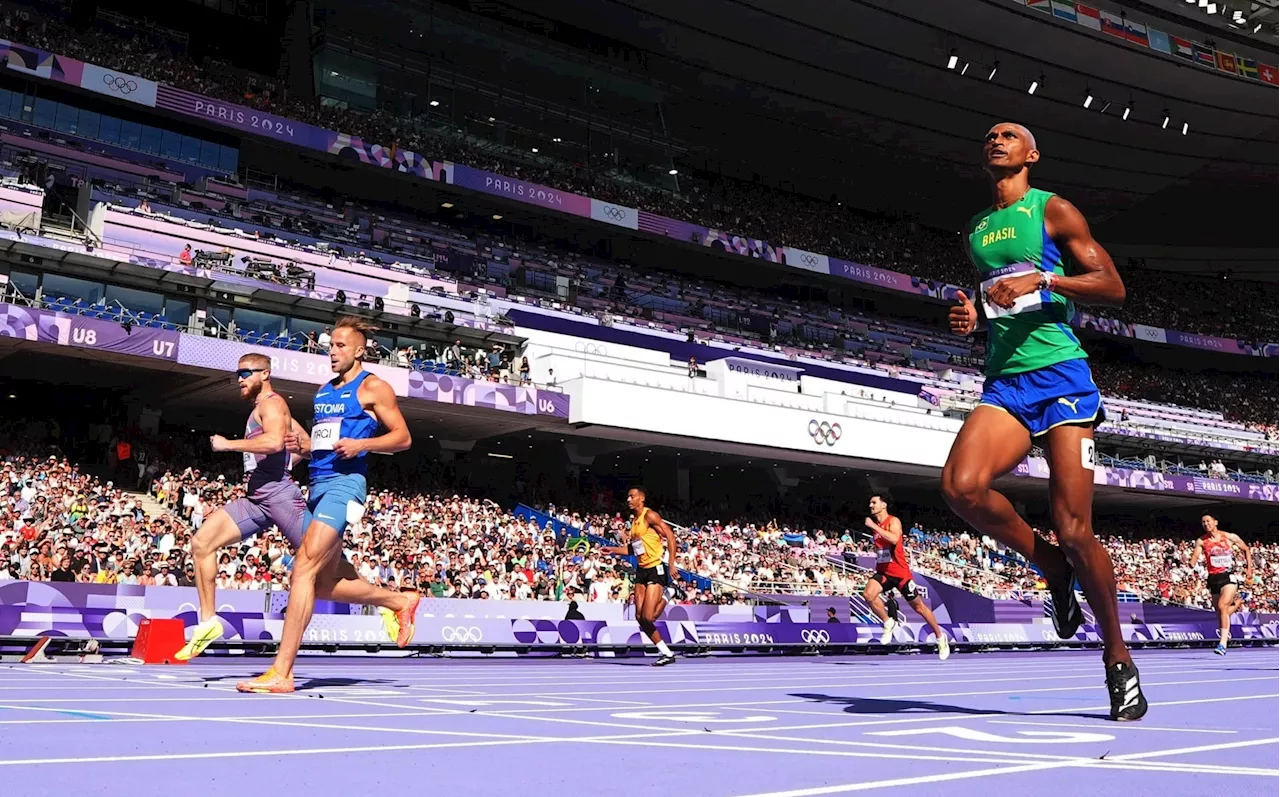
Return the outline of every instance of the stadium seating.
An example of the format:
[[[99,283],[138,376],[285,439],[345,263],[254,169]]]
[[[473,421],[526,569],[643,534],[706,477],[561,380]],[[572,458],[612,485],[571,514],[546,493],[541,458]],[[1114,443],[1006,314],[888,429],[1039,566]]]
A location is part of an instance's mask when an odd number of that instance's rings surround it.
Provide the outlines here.
[[[305,251],[330,267],[361,269],[386,291],[410,275],[437,283],[429,293],[412,293],[430,315],[453,314],[457,323],[476,324],[510,308],[539,308],[539,317],[598,318],[641,335],[691,334],[698,340],[769,353],[776,358],[810,358],[842,368],[885,374],[937,389],[947,402],[961,409],[974,403],[982,381],[974,369],[981,364],[980,353],[967,342],[895,319],[838,311],[819,303],[801,303],[727,285],[711,284],[584,259],[537,244],[501,240],[470,230],[393,217],[350,203],[340,212],[301,193],[281,197],[254,191],[234,214],[228,209],[192,212],[192,201],[213,195],[183,188],[181,199],[168,204],[151,190],[110,184],[94,192],[121,216],[165,221],[175,237],[188,228],[255,242],[257,255]],[[1211,380],[1186,378],[1178,372],[1096,362],[1097,380],[1115,401],[1110,420],[1101,430],[1134,438],[1195,444],[1239,451],[1269,451],[1275,448],[1274,405],[1274,395],[1264,390],[1265,375],[1239,375]],[[442,351],[394,351],[383,345],[377,354],[384,362],[436,373],[470,372],[475,376],[512,379],[471,359],[447,361]],[[485,259],[484,273],[473,285],[441,278],[427,266],[439,251],[460,251],[474,260]],[[317,345],[300,332],[236,328],[215,331],[256,345],[312,351]],[[136,238],[117,248],[120,233],[108,226],[103,249],[127,251],[132,261],[164,265],[182,245],[181,237],[170,238],[169,250],[140,260]],[[1180,398],[1188,404],[1218,404],[1215,412],[1117,398],[1133,394]],[[55,298],[51,306],[63,312],[100,314],[104,311]],[[305,228],[282,229],[281,206],[307,219]],[[579,289],[571,306],[556,289],[556,279],[568,279]],[[323,292],[335,272],[319,266],[311,284]],[[128,323],[167,325],[166,318],[128,317]],[[413,256],[392,247],[398,240],[417,247]],[[1237,471],[1234,478],[1269,479],[1265,474]],[[354,256],[338,258],[345,247],[367,247]],[[578,331],[589,338],[594,329],[583,324]],[[266,281],[272,290],[287,289],[274,280]]]
[[[594,171],[446,131],[381,111],[367,114],[330,105],[281,100],[268,91],[245,92],[241,77],[229,79],[202,69],[184,55],[159,49],[140,38],[122,39],[116,30],[79,31],[52,18],[42,27],[23,30],[28,44],[112,68],[131,70],[151,79],[362,137],[365,141],[387,142],[432,158],[463,163],[555,187],[772,242],[848,258],[854,261],[955,284],[972,283],[972,271],[955,246],[954,231],[935,230],[909,220],[861,212],[844,203],[818,200],[751,183],[686,175],[680,195],[645,182],[645,173],[620,174],[617,167]],[[1223,281],[1125,268],[1130,291],[1152,299],[1102,313],[1132,323],[1143,323],[1241,339],[1272,341],[1276,339],[1274,284],[1229,280]],[[1207,305],[1199,299],[1211,283],[1217,302]],[[1270,301],[1257,301],[1258,290],[1268,291]],[[274,82],[262,77],[251,82],[261,87]]]
[[[0,480],[16,487],[0,501],[0,579],[72,580],[90,583],[190,584],[189,540],[193,530],[221,504],[244,493],[236,472],[221,472],[208,453],[180,436],[167,436],[165,462],[153,457],[136,478],[161,510],[149,517],[142,498],[121,488],[134,487],[135,473],[115,469],[119,484],[100,480],[34,440],[22,419],[7,418],[0,427],[0,443],[8,453],[0,461]],[[378,490],[371,495],[366,516],[346,539],[346,555],[366,580],[399,588],[416,585],[436,596],[488,599],[560,599],[570,594],[589,601],[624,601],[628,590],[622,564],[577,548],[566,548],[553,527],[485,500],[441,492],[428,486]],[[848,595],[859,591],[866,574],[850,569],[846,560],[873,553],[860,532],[754,522],[708,520],[681,531],[678,561],[703,587],[689,590],[689,602],[730,602],[761,593]],[[1016,554],[986,538],[961,529],[946,514],[922,512],[923,522],[909,529],[914,570],[989,597],[1026,597],[1046,586],[1038,573]],[[1208,606],[1203,562],[1195,569],[1188,567],[1192,540],[1166,538],[1157,527],[1146,536],[1107,536],[1104,541],[1116,564],[1120,590],[1132,598]],[[274,530],[220,553],[218,587],[229,589],[287,589],[292,555],[284,538]],[[1252,608],[1275,612],[1279,547],[1272,542],[1254,545],[1255,579],[1245,587]],[[614,538],[624,519],[548,505],[546,514],[586,534]],[[40,507],[59,507],[39,519]]]

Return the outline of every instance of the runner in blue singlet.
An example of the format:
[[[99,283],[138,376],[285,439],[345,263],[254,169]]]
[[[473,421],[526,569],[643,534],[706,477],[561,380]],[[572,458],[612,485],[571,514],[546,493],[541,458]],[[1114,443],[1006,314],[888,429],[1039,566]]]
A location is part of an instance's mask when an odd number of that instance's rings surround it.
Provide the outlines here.
[[[359,577],[352,565],[342,555],[341,538],[347,527],[362,517],[367,493],[366,474],[368,453],[393,453],[408,449],[412,439],[390,384],[363,369],[359,358],[374,327],[362,318],[346,317],[337,322],[330,343],[330,366],[337,376],[318,390],[314,402],[314,422],[310,435],[293,433],[285,437],[286,449],[310,460],[311,485],[307,504],[312,516],[294,562],[288,607],[280,645],[274,664],[263,676],[236,685],[241,692],[293,692],[292,667],[317,598],[382,607],[384,623],[401,648],[412,640],[415,614],[420,597],[416,591],[397,592],[373,586]]]

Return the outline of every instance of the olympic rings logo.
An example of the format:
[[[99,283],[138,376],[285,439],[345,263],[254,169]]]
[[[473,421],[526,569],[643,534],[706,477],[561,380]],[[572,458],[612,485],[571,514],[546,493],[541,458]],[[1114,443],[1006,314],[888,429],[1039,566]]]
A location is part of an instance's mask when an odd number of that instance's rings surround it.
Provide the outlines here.
[[[811,253],[803,252],[800,259],[801,264],[809,266],[818,266],[818,257]]]
[[[820,422],[815,419],[810,421],[808,425],[808,433],[817,445],[825,444],[829,447],[834,446],[837,441],[842,437],[842,426],[838,423],[829,423],[825,421]]]
[[[109,90],[117,91],[123,95],[127,95],[137,90],[139,85],[136,80],[107,73],[103,75],[103,81]]]
[[[482,632],[480,628],[476,627],[446,627],[441,628],[441,636],[444,641],[450,643],[467,643],[480,642],[482,639]]]
[[[602,213],[614,221],[623,221],[627,216],[627,209],[610,205],[604,205],[602,208]]]
[[[802,641],[807,644],[827,644],[831,641],[829,633],[825,630],[802,629],[800,636]]]

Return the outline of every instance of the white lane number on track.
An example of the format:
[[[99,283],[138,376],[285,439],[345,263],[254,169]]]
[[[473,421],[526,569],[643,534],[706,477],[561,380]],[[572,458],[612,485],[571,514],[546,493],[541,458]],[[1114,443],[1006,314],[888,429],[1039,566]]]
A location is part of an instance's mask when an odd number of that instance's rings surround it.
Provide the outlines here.
[[[869,732],[865,735],[880,736],[906,736],[936,734],[943,734],[971,741],[1013,744],[1055,744],[1094,743],[1112,741],[1115,737],[1105,733],[1078,731],[1017,731],[1018,736],[1012,737],[1003,736],[963,726],[946,726],[941,727],[905,729]]]

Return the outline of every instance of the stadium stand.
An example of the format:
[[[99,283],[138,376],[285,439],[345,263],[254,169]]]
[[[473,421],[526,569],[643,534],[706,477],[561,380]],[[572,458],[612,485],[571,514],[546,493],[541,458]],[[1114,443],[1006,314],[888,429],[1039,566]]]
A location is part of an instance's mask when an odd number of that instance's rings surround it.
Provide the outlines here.
[[[760,292],[591,261],[536,243],[507,241],[462,228],[380,216],[351,204],[344,212],[356,221],[345,221],[315,199],[295,194],[280,205],[302,214],[328,239],[280,237],[298,232],[262,226],[245,230],[240,219],[172,208],[134,192],[123,206],[120,194],[98,193],[119,216],[164,221],[174,236],[166,246],[176,251],[183,229],[220,232],[225,240],[267,244],[267,251],[293,250],[319,256],[319,263],[374,267],[371,273],[407,273],[438,282],[429,294],[418,295],[429,317],[478,326],[496,320],[488,296],[510,298],[509,307],[537,307],[546,315],[607,319],[609,327],[629,327],[642,336],[665,332],[692,335],[694,339],[762,351],[793,359],[799,355],[919,381],[939,388],[957,402],[973,401],[981,384],[973,368],[982,364],[979,352],[927,328],[889,318],[836,310],[812,301],[786,301]],[[1239,374],[1209,380],[1177,371],[1099,361],[1098,382],[1114,397],[1149,398],[1130,407],[1121,402],[1106,428],[1131,437],[1170,435],[1246,450],[1274,444],[1274,396],[1261,388],[1267,377]],[[474,350],[443,340],[372,341],[370,356],[386,364],[511,383],[539,379],[534,367],[521,372],[514,349]],[[432,247],[458,247],[489,262],[470,276],[474,285],[436,277],[423,266],[381,262],[373,231],[375,223]],[[248,343],[305,351],[319,350],[325,331],[314,322],[289,329],[285,320],[238,326],[229,314],[221,318],[209,316],[206,332]],[[92,298],[41,294],[42,307],[143,326],[179,327],[161,313],[132,311],[106,304],[101,293]],[[224,270],[277,290],[290,288],[284,280],[229,263]],[[568,309],[554,287],[556,278],[567,278],[578,286],[575,305]],[[1212,412],[1189,414],[1173,405],[1166,413],[1149,401],[1158,396]],[[152,252],[146,263],[182,263],[188,252]],[[283,217],[264,195],[258,220],[283,224]],[[114,227],[107,228],[103,248],[138,253],[137,245],[118,244]],[[348,258],[336,243],[371,247]],[[367,294],[352,298],[358,308],[374,305]],[[596,328],[579,325],[579,331],[589,337]],[[325,290],[323,274],[313,285]],[[385,253],[388,258],[405,256],[399,251]],[[188,191],[183,203],[190,206],[193,194]],[[969,378],[968,388],[955,380]]]
[[[190,585],[189,536],[216,507],[243,494],[240,474],[212,458],[197,433],[173,428],[154,436],[126,427],[94,423],[89,440],[52,418],[8,418],[0,428],[0,578],[108,584]],[[399,588],[417,585],[439,597],[515,600],[626,601],[626,570],[574,545],[572,539],[487,499],[458,494],[424,476],[380,472],[381,482],[399,485],[371,495],[367,514],[347,541],[346,556],[369,582]],[[679,564],[710,587],[690,587],[685,603],[730,603],[760,594],[845,595],[858,591],[865,574],[849,564],[874,553],[860,532],[841,527],[833,516],[821,526],[783,520],[711,519],[692,524],[680,534]],[[990,539],[959,528],[946,511],[915,508],[911,527],[913,567],[923,574],[988,597],[1026,597],[1043,593],[1044,581],[1021,557]],[[1189,568],[1191,540],[1170,538],[1157,523],[1144,527],[1128,519],[1124,535],[1108,535],[1104,541],[1116,565],[1120,590],[1131,599],[1207,607],[1204,564]],[[218,586],[224,589],[286,589],[293,555],[283,537],[274,530],[220,554]],[[621,504],[619,495],[570,497],[576,506],[546,505],[546,514],[577,530],[613,538],[624,522],[619,514],[590,511],[587,507]],[[1276,543],[1254,541],[1255,578],[1246,588],[1252,606],[1265,612],[1277,609]],[[111,461],[122,440],[133,446],[130,462]],[[69,447],[100,466],[83,467],[63,452]]]
[[[51,144],[11,142],[9,164],[18,186],[36,180],[28,165],[36,156],[74,168],[94,186],[93,197],[117,215],[101,246],[183,266],[219,249],[146,253],[115,233],[131,218],[164,222],[166,234],[211,232],[266,246],[285,257],[218,259],[217,269],[282,290],[299,289],[336,297],[342,289],[325,268],[300,268],[289,256],[348,270],[364,265],[376,288],[416,278],[431,282],[425,313],[455,323],[504,322],[483,306],[490,296],[555,315],[602,320],[603,326],[683,334],[701,340],[866,369],[938,387],[959,403],[975,399],[982,352],[930,328],[893,317],[833,309],[825,304],[582,257],[543,241],[503,239],[459,220],[447,225],[348,201],[338,207],[300,188],[288,194],[246,190],[232,180],[187,182],[183,164],[158,161],[138,180],[141,158],[69,136]],[[693,181],[683,194],[542,159],[495,157],[498,147],[444,138],[407,120],[279,99],[270,91],[245,95],[242,85],[218,82],[180,53],[155,49],[153,38],[124,40],[78,32],[54,19],[42,28],[12,29],[38,47],[109,65],[122,65],[157,80],[409,148],[685,219],[960,284],[970,277],[951,233],[747,183]],[[383,583],[431,582],[435,593],[494,597],[562,595],[566,586],[590,587],[585,563],[538,546],[549,541],[492,504],[473,499],[388,491],[374,498],[373,526],[432,528],[439,544],[463,557],[464,577],[436,582],[430,568],[452,563],[441,549],[397,547],[390,557],[368,527],[349,553],[363,574]],[[1094,374],[1118,410],[1100,430],[1137,439],[1178,439],[1240,451],[1275,449],[1275,398],[1266,375],[1230,374],[1207,379],[1201,374],[1097,359]],[[850,537],[742,522],[698,525],[701,534],[682,555],[691,572],[753,589],[776,583],[840,593],[854,583],[824,558],[860,550]],[[1160,300],[1129,305],[1118,318],[1205,333],[1274,339],[1274,318],[1259,309],[1255,284],[1154,274],[1131,262],[1124,273],[1132,291]],[[235,494],[234,482],[193,470],[157,472],[155,462],[139,480],[170,513],[155,521],[155,552],[136,527],[117,535],[139,578],[187,539],[184,527]],[[913,529],[921,544],[922,569],[986,594],[1044,586],[1016,556],[950,533]],[[411,343],[371,341],[371,360],[435,373],[521,383],[541,377],[516,348],[469,349],[444,339]],[[105,301],[38,290],[27,296],[14,282],[7,299],[131,326],[189,329],[194,321]],[[208,317],[205,333],[249,344],[311,352],[324,350],[326,329],[239,327],[235,318]],[[289,558],[280,539],[269,537],[226,565],[227,586],[283,584]],[[1274,484],[1274,472],[1230,468],[1220,460],[1187,464],[1165,458],[1154,447],[1144,456],[1101,453],[1104,464]],[[1170,577],[1124,571],[1133,592],[1201,605],[1207,596],[1188,591],[1186,575],[1171,563]],[[1186,561],[1186,542],[1112,539],[1107,543],[1118,563],[1134,560],[1135,545],[1172,563]],[[127,525],[140,506],[113,488],[81,479],[76,488],[108,499],[98,518]],[[510,568],[537,559],[520,585],[494,576],[495,560]],[[18,574],[50,576],[49,560],[25,558]],[[455,277],[439,266],[441,252],[467,256]],[[349,297],[358,309],[383,300],[373,292]],[[1210,283],[1219,299],[1211,309],[1196,299]],[[562,278],[577,287],[570,304],[555,288]],[[596,516],[592,527],[612,530],[618,520]],[[482,544],[499,555],[478,560],[473,552]],[[180,581],[184,566],[174,560],[169,571]],[[751,546],[749,564],[733,547]],[[784,538],[803,537],[798,549]],[[491,536],[468,536],[481,527]]]
[[[445,159],[647,210],[774,243],[808,249],[948,283],[965,285],[972,280],[971,265],[962,257],[953,232],[926,227],[911,220],[873,214],[849,206],[725,178],[709,182],[697,174],[680,195],[640,181],[644,174],[619,175],[513,152],[503,158],[499,144],[459,136],[381,111],[366,114],[332,105],[281,99],[278,92],[248,90],[242,76],[223,82],[182,54],[156,49],[148,38],[122,39],[105,30],[79,31],[53,18],[21,30],[29,44],[202,93],[417,152],[431,158]],[[1143,270],[1140,260],[1129,263],[1125,273],[1131,289],[1151,299],[1126,305],[1121,311],[1101,310],[1101,315],[1130,323],[1155,324],[1192,332],[1269,342],[1278,336],[1274,314],[1259,308],[1275,306],[1275,301],[1256,301],[1259,289],[1274,299],[1275,284],[1240,280],[1213,280]],[[1200,300],[1207,285],[1212,285],[1216,301],[1210,305]],[[246,82],[253,86],[272,86],[274,82],[261,76]]]

